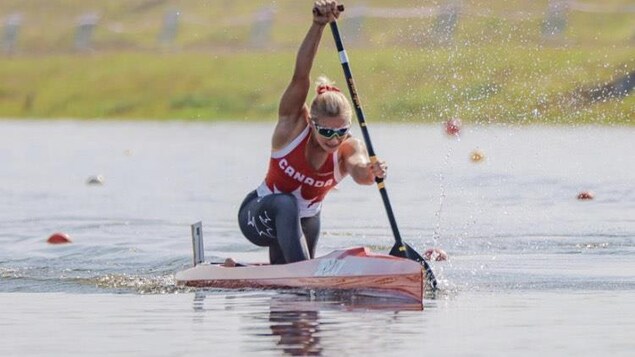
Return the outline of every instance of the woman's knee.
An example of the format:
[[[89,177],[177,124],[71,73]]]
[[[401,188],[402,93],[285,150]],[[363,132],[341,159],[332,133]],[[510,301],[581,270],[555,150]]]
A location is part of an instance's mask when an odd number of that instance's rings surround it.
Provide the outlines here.
[[[285,212],[297,212],[298,206],[297,198],[291,194],[287,193],[281,193],[279,194],[274,194],[272,198],[272,203],[276,208]]]

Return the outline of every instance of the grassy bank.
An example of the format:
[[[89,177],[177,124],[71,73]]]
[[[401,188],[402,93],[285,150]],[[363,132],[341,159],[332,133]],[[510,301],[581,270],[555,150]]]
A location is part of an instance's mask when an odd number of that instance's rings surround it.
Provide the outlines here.
[[[308,25],[307,7],[312,1],[282,0],[266,4],[246,0],[224,1],[132,0],[125,1],[53,0],[44,3],[35,0],[7,0],[0,3],[0,14],[19,12],[25,17],[18,50],[10,55],[0,56],[0,117],[35,118],[116,118],[214,120],[270,120],[275,118],[278,100],[290,77],[296,49]],[[630,6],[628,0],[587,1],[583,3],[599,11],[570,11],[565,32],[547,39],[541,31],[548,1],[501,0],[489,2],[465,1],[451,41],[439,44],[436,17],[388,18],[368,16],[363,21],[344,18],[341,23],[361,98],[369,120],[387,121],[434,122],[454,117],[473,122],[534,123],[635,123],[635,91],[626,96],[592,97],[606,84],[635,71],[635,16],[619,11]],[[100,18],[89,51],[78,52],[72,49],[74,19],[89,11],[97,12]],[[326,74],[343,86],[343,76],[331,38],[327,31],[313,74]],[[181,21],[177,37],[168,48],[157,45],[157,37],[163,16],[168,9],[181,10]],[[254,43],[253,15],[264,7],[275,7],[275,14],[266,43]],[[399,8],[439,7],[447,1],[404,0],[398,4]],[[348,6],[363,4],[374,9],[398,6],[387,0],[369,0]]]
[[[349,54],[365,110],[370,120],[428,122],[454,117],[473,122],[492,122],[633,123],[635,116],[635,95],[592,103],[575,103],[568,99],[576,90],[594,86],[625,74],[634,67],[633,51],[629,49],[614,49],[609,56],[601,51],[525,48],[505,49],[498,47],[421,50],[405,49],[380,51],[376,50],[352,49]],[[199,53],[165,54],[115,53],[80,56],[65,55],[14,59],[0,59],[0,117],[144,118],[163,119],[174,118],[199,120],[232,119],[258,120],[275,118],[277,102],[289,79],[295,51],[286,50],[273,53],[227,53],[223,54]],[[336,53],[329,44],[324,46],[316,62],[314,74],[326,74],[342,85],[343,79]]]

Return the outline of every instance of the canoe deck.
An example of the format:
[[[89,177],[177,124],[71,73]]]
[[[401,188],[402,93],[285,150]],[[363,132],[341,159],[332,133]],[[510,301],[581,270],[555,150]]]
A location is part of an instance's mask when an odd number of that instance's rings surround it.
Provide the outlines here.
[[[419,263],[406,259],[383,254],[373,253],[363,246],[336,251],[324,256],[305,261],[281,265],[258,264],[230,267],[219,264],[203,263],[175,274],[178,285],[231,289],[248,288],[298,288],[355,291],[367,295],[414,300],[420,303],[423,301],[424,285],[424,271]]]

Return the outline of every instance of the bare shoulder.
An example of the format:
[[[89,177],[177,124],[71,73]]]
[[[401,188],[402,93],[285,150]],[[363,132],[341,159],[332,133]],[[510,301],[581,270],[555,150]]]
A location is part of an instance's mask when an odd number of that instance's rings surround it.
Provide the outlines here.
[[[343,159],[345,159],[356,154],[362,154],[366,152],[365,146],[361,140],[352,136],[343,141],[339,149]]]
[[[364,144],[359,138],[349,137],[341,144],[338,151],[340,156],[339,157],[340,172],[344,175],[351,174],[354,168],[355,167],[366,164],[368,160],[366,152],[366,148]]]

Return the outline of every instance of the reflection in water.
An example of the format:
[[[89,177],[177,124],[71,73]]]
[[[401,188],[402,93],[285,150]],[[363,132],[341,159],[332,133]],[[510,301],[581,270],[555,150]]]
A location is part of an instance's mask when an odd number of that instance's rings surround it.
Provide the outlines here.
[[[193,310],[199,312],[205,311],[204,306],[204,302],[207,295],[205,291],[195,291],[193,305]]]
[[[290,355],[306,355],[317,356],[322,355],[325,346],[338,345],[338,333],[333,334],[346,319],[339,321],[324,317],[326,312],[335,311],[349,312],[374,310],[392,313],[395,319],[400,311],[422,311],[422,304],[389,299],[366,297],[350,293],[327,291],[299,290],[259,292],[255,295],[248,292],[235,292],[229,293],[221,291],[199,290],[194,294],[193,310],[207,315],[218,309],[230,310],[241,304],[241,310],[250,310],[254,313],[247,313],[248,319],[243,329],[249,338],[251,351],[262,350],[263,344],[267,345],[266,350],[274,350]],[[199,315],[197,319],[203,319],[206,315]],[[225,303],[219,305],[219,299]]]
[[[319,311],[299,310],[277,310],[272,307],[269,317],[270,326],[272,335],[280,337],[278,344],[285,353],[292,355],[309,355],[316,356],[321,355],[322,349],[319,334],[320,330]]]

